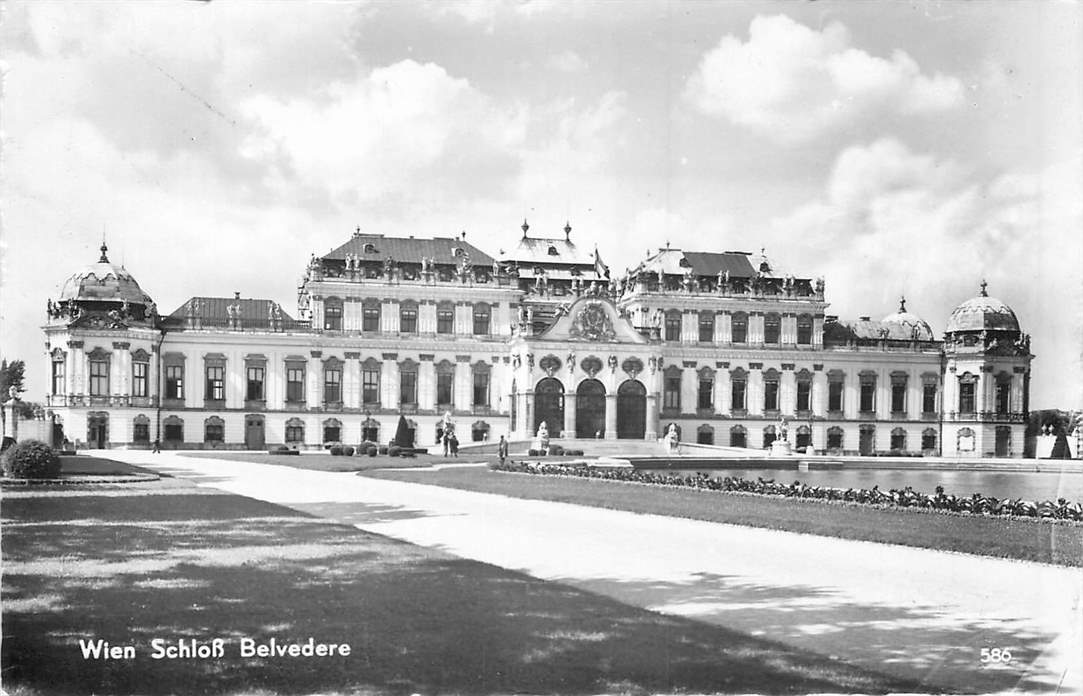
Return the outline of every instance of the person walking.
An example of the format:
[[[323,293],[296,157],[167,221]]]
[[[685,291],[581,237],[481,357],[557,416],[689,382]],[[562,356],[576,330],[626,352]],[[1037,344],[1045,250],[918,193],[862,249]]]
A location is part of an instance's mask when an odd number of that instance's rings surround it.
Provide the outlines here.
[[[457,437],[453,432],[450,436],[450,443],[449,441],[451,455],[458,458],[458,445],[459,445]]]
[[[153,446],[152,453],[160,453],[160,441],[157,437],[153,442]]]
[[[500,464],[503,465],[504,464],[508,454],[508,442],[504,435],[500,435],[500,440],[498,444],[498,455]]]

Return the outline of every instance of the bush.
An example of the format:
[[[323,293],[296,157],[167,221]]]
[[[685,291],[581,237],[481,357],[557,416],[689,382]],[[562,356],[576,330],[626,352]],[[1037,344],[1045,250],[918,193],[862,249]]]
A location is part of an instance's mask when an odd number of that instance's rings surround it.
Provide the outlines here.
[[[389,447],[382,445],[378,447],[378,453],[382,455],[387,455]]]
[[[9,448],[0,461],[0,465],[5,476],[13,478],[58,478],[61,470],[61,463],[57,454],[49,445],[37,440],[25,440]]]
[[[329,451],[332,456],[339,456],[343,455],[343,450],[342,446],[338,445],[332,445],[329,447]]]
[[[378,447],[374,445],[369,445],[367,449],[367,454],[369,457],[373,457],[377,455],[378,451]]]
[[[558,444],[552,444],[549,449],[549,454],[555,456],[559,456],[565,453],[564,447]]]
[[[399,457],[402,451],[402,448],[396,445],[391,445],[393,446],[388,447],[387,454],[391,457]]]
[[[344,446],[342,449],[343,456],[353,456],[355,452],[355,448],[352,446]]]
[[[535,449],[529,449],[528,452],[528,456],[540,456],[541,454],[539,450]]]

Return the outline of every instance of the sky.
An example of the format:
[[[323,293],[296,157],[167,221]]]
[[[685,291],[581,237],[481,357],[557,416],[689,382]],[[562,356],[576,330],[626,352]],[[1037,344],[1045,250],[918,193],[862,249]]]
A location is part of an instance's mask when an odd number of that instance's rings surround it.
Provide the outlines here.
[[[764,250],[777,270],[803,277],[825,277],[830,314],[881,317],[896,310],[899,296],[940,335],[953,307],[976,294],[984,278],[992,295],[1010,305],[1033,340],[1032,408],[1083,408],[1083,6],[1077,2],[566,2],[124,2],[5,2],[0,32],[3,78],[0,237],[0,356],[28,361],[28,399],[41,400],[48,385],[42,332],[46,302],[70,273],[95,260],[104,234],[113,261],[124,264],[165,313],[194,295],[265,297],[296,307],[296,285],[309,257],[343,243],[355,228],[386,235],[449,236],[460,234],[491,254],[514,244],[528,218],[532,234],[558,236],[570,221],[573,242],[593,248],[619,273],[664,244],[691,250]]]

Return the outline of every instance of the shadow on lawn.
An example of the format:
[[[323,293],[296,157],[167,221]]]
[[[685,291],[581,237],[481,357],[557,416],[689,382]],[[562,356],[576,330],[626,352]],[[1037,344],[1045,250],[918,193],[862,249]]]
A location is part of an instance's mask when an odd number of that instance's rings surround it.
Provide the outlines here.
[[[688,583],[637,582],[618,579],[576,580],[576,586],[659,611],[724,625],[733,629],[796,645],[828,655],[844,651],[849,659],[859,664],[880,665],[885,672],[921,682],[923,692],[939,684],[970,693],[1000,692],[1018,688],[1027,693],[1055,692],[1060,674],[1029,674],[1028,669],[1056,637],[1025,631],[1001,621],[961,621],[925,608],[856,603],[818,587],[756,585],[735,577],[701,573]],[[1010,647],[1013,657],[1010,664],[985,667],[979,662],[982,647]]]
[[[914,686],[764,640],[691,620],[644,611],[601,596],[326,522],[277,506],[237,496],[177,490],[174,494],[5,498],[2,661],[5,684],[48,693],[219,693],[266,690],[286,694],[365,690],[430,693],[553,692],[877,692]],[[353,653],[349,657],[240,659],[237,641],[244,636],[263,642],[274,636],[280,641],[350,643]],[[225,660],[151,660],[151,639],[228,639]],[[84,660],[77,645],[80,637],[136,646],[136,660]],[[765,627],[783,623],[767,610]]]

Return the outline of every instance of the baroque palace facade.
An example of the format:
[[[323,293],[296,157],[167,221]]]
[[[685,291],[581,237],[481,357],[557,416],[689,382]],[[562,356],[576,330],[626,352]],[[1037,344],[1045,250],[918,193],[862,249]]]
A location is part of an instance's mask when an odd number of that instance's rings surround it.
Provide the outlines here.
[[[785,418],[796,447],[836,453],[897,453],[1021,457],[1031,362],[1030,345],[1010,307],[982,292],[954,308],[942,340],[904,304],[881,320],[844,321],[827,314],[823,280],[781,274],[761,255],[659,249],[622,278],[611,278],[597,251],[585,253],[571,239],[570,225],[553,238],[532,236],[525,220],[516,246],[493,257],[459,237],[426,239],[354,233],[342,246],[309,262],[299,286],[297,319],[269,299],[194,297],[164,316],[127,270],[109,261],[104,242],[99,260],[73,274],[47,304],[46,340],[51,360],[49,407],[55,438],[91,447],[148,447],[156,439],[166,448],[264,448],[281,444],[303,448],[391,439],[402,413],[422,446],[435,444],[441,421],[450,412],[461,440],[530,439],[543,421],[556,437],[655,439],[672,423],[685,441],[752,448],[768,447]]]

